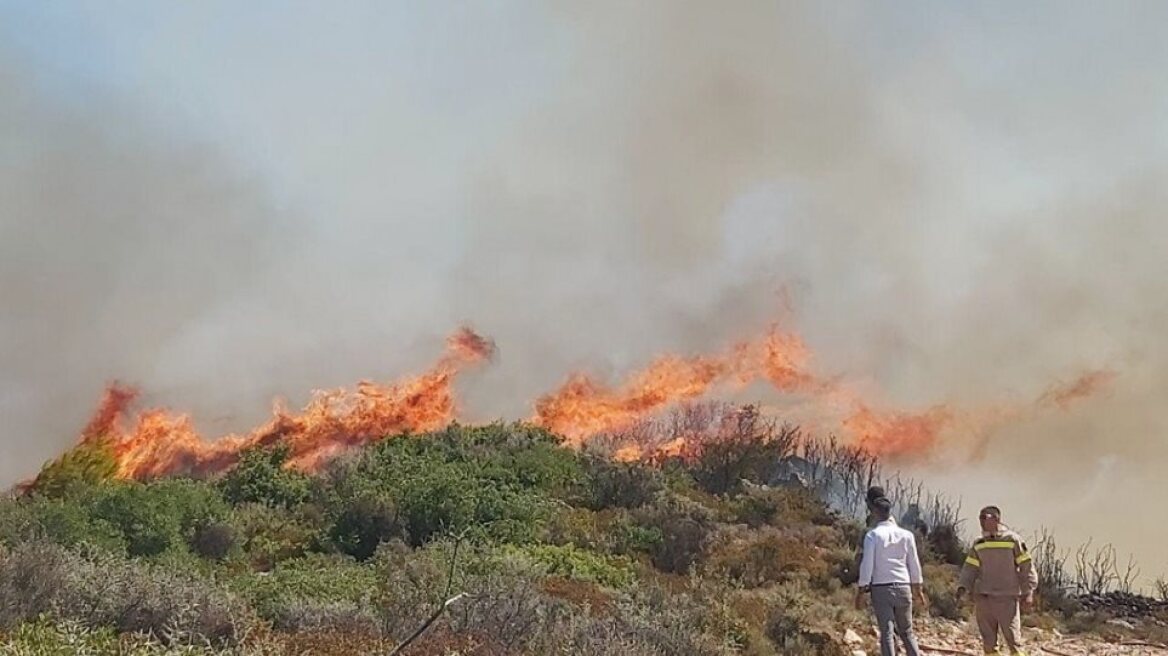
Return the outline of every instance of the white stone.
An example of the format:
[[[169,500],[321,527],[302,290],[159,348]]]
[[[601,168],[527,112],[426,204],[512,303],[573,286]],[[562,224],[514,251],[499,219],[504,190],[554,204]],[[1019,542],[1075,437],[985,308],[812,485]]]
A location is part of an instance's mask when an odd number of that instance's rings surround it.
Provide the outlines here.
[[[863,642],[863,638],[850,628],[846,630],[843,638],[845,643],[850,645],[859,643]]]
[[[1134,630],[1135,626],[1128,622],[1121,619],[1112,619],[1107,621],[1107,624],[1124,628],[1130,630]]]

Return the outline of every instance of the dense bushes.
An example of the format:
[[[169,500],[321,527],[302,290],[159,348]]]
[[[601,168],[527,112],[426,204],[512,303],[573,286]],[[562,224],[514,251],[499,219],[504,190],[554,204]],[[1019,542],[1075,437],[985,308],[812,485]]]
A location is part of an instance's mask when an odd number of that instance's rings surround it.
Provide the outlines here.
[[[594,510],[600,510],[608,508],[638,508],[654,501],[664,489],[664,480],[659,470],[634,463],[617,462],[600,455],[593,454],[586,457],[585,462],[586,483],[582,494],[585,506]]]
[[[278,445],[267,449],[253,449],[243,452],[237,465],[222,478],[219,485],[225,499],[233,504],[255,503],[277,508],[290,508],[306,500],[309,494],[310,480],[307,475],[284,467],[289,455],[289,450],[286,446]]]
[[[690,416],[700,435],[681,455],[650,464],[621,462],[565,448],[547,431],[523,425],[454,426],[430,435],[390,437],[339,458],[313,476],[287,468],[288,450],[278,447],[245,452],[234,469],[215,480],[113,481],[101,450],[59,461],[47,469],[28,496],[0,501],[0,626],[6,640],[51,645],[71,641],[97,651],[116,642],[153,654],[169,649],[231,648],[236,653],[341,653],[389,651],[449,598],[465,592],[414,648],[417,653],[742,654],[834,654],[838,646],[827,624],[854,625],[845,587],[854,581],[859,526],[832,513],[814,491],[794,484],[766,485],[794,447],[795,431],[765,421],[752,411],[721,411]],[[955,570],[937,564],[929,570],[940,581]],[[939,612],[954,612],[942,599]]]
[[[172,548],[180,548],[194,539],[196,532],[209,524],[225,519],[229,511],[227,505],[214,489],[204,484],[193,481],[176,479],[152,482],[148,484],[122,483],[99,486],[88,498],[92,517],[115,527],[125,541],[127,552],[133,556],[153,556]]]
[[[705,554],[713,538],[717,526],[714,513],[708,508],[685,497],[673,495],[639,512],[637,516],[640,524],[648,528],[660,537],[649,545],[651,559],[654,566],[667,573],[685,573]]]

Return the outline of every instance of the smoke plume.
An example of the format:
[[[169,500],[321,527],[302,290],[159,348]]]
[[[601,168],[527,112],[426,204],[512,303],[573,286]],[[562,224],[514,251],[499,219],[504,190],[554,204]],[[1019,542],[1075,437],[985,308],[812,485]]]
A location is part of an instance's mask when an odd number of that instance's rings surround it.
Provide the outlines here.
[[[1166,530],[1134,519],[1141,500],[1165,496],[1168,348],[1160,335],[1168,315],[1162,244],[1168,243],[1164,110],[1168,100],[1162,6],[1073,4],[879,8],[844,4],[640,2],[558,6],[518,3],[497,9],[427,9],[403,22],[366,8],[308,8],[274,19],[242,12],[214,51],[197,49],[227,5],[151,10],[153,36],[120,34],[115,18],[86,13],[83,28],[119,45],[126,77],[77,101],[54,90],[36,57],[0,52],[0,307],[0,402],[6,454],[0,475],[10,484],[76,440],[107,379],[120,377],[146,390],[149,402],[191,410],[198,428],[210,434],[246,429],[262,420],[274,395],[299,406],[312,390],[423,370],[451,329],[467,321],[498,344],[497,361],[457,383],[469,420],[530,417],[534,401],[578,370],[612,382],[663,353],[715,353],[780,319],[808,343],[815,371],[886,407],[921,413],[938,406],[987,411],[1022,400],[1058,403],[1087,372],[1111,372],[1107,385],[1070,407],[947,437],[951,450],[904,467],[975,506],[996,502],[1023,532],[1047,525],[1070,544],[1094,536],[1135,554],[1148,572],[1168,570],[1163,554],[1141,532]],[[767,403],[784,397],[766,386],[739,393]]]

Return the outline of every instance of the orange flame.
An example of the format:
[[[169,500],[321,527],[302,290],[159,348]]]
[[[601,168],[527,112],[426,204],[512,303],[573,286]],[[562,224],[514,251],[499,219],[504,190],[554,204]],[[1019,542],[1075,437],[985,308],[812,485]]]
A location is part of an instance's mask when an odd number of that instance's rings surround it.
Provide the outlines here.
[[[537,400],[534,422],[566,437],[571,444],[579,444],[591,436],[621,429],[672,404],[704,396],[717,385],[729,383],[742,386],[759,379],[769,380],[777,388],[785,392],[810,391],[820,385],[807,370],[809,352],[798,334],[783,332],[775,325],[761,340],[738,344],[725,355],[688,357],[668,356],[660,358],[616,388],[607,387],[584,374],[574,374],[556,391]]]
[[[669,445],[646,446],[654,437],[639,434],[646,426],[637,423],[673,404],[694,400],[725,384],[745,385],[763,379],[782,393],[803,395],[811,407],[831,416],[849,442],[874,455],[890,457],[920,457],[934,450],[950,430],[978,441],[1002,423],[1024,420],[1051,406],[1066,410],[1075,401],[1094,394],[1109,384],[1116,374],[1109,371],[1090,372],[1070,383],[1053,386],[1036,401],[991,408],[957,408],[942,403],[917,412],[878,407],[858,393],[810,370],[811,353],[799,335],[773,327],[759,340],[738,344],[723,356],[661,357],[617,387],[609,387],[584,374],[573,374],[561,388],[537,400],[534,422],[566,437],[571,444],[579,445],[600,435],[619,436],[619,444],[610,444],[612,457],[624,461],[653,458],[664,452],[680,452],[688,438],[679,436]]]
[[[1054,386],[1033,402],[967,410],[940,404],[918,412],[883,408],[853,390],[812,371],[812,353],[799,335],[773,326],[761,338],[736,344],[721,355],[662,356],[614,387],[583,373],[571,374],[560,388],[536,400],[533,422],[563,436],[569,445],[580,446],[597,439],[607,440],[613,458],[620,460],[651,460],[690,453],[723,433],[711,428],[734,413],[708,417],[695,410],[674,415],[694,426],[657,426],[650,420],[669,407],[694,401],[722,389],[735,389],[763,380],[783,394],[797,395],[821,414],[829,415],[848,441],[872,454],[893,457],[927,455],[949,430],[983,440],[993,427],[1027,418],[1046,408],[1063,409],[1109,385],[1116,375],[1108,370],[1092,372],[1071,382]],[[458,414],[452,384],[459,372],[493,357],[495,346],[491,341],[464,327],[448,338],[445,352],[435,365],[421,375],[388,384],[361,381],[352,389],[317,391],[310,402],[297,413],[275,404],[271,420],[250,432],[207,441],[198,434],[189,416],[157,409],[140,412],[129,430],[122,425],[138,391],[116,383],[111,385],[81,435],[81,441],[107,440],[115,453],[119,477],[142,479],[178,474],[204,475],[232,467],[244,449],[280,443],[289,449],[291,466],[311,471],[344,450],[394,434],[432,431],[448,425]]]
[[[953,420],[953,412],[945,406],[936,406],[920,413],[892,411],[878,412],[861,403],[851,415],[843,420],[843,428],[852,438],[856,445],[871,453],[878,455],[899,455],[925,452],[936,445],[942,432]]]
[[[446,353],[433,368],[418,377],[384,385],[362,380],[352,392],[343,389],[318,392],[300,413],[291,413],[277,405],[269,422],[245,435],[229,435],[210,442],[201,438],[188,415],[173,415],[163,410],[150,410],[140,414],[132,431],[123,431],[118,424],[134,394],[121,387],[112,385],[82,438],[89,439],[100,434],[110,440],[118,465],[118,477],[142,479],[182,473],[203,474],[221,470],[235,463],[241,450],[281,442],[290,448],[290,465],[307,470],[316,469],[326,458],[352,446],[402,432],[423,432],[443,427],[453,420],[456,410],[452,387],[454,377],[467,366],[491,358],[495,344],[464,327],[448,339]]]
[[[117,423],[120,417],[125,413],[129,406],[138,397],[138,391],[115,381],[108,386],[98,408],[81,433],[81,442],[90,442],[101,439],[118,430]]]

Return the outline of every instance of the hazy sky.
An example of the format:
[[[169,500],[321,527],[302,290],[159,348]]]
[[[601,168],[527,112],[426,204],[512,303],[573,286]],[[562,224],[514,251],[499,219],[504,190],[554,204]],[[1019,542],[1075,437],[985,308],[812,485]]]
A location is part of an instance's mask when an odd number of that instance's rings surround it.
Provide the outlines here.
[[[1119,373],[1112,391],[1069,412],[1002,430],[979,465],[926,467],[929,484],[964,495],[969,507],[997,501],[1027,530],[1045,524],[1076,541],[1093,533],[1137,554],[1149,570],[1168,570],[1159,542],[1137,542],[1129,509],[1165,497],[1168,383],[1165,180],[1168,170],[1168,5],[1161,3],[795,3],[619,2],[275,3],[44,2],[0,0],[0,416],[3,426],[0,483],[12,483],[70,444],[108,379],[118,377],[143,386],[148,401],[190,410],[208,434],[246,428],[277,394],[302,402],[310,389],[395,377],[431,362],[451,328],[468,321],[499,342],[499,360],[461,386],[471,418],[527,417],[532,399],[577,367],[614,377],[664,350],[702,351],[754,333],[777,315],[783,287],[821,371],[847,376],[889,405],[913,409],[940,402],[974,405],[1037,396],[1048,385],[1103,366]]]

